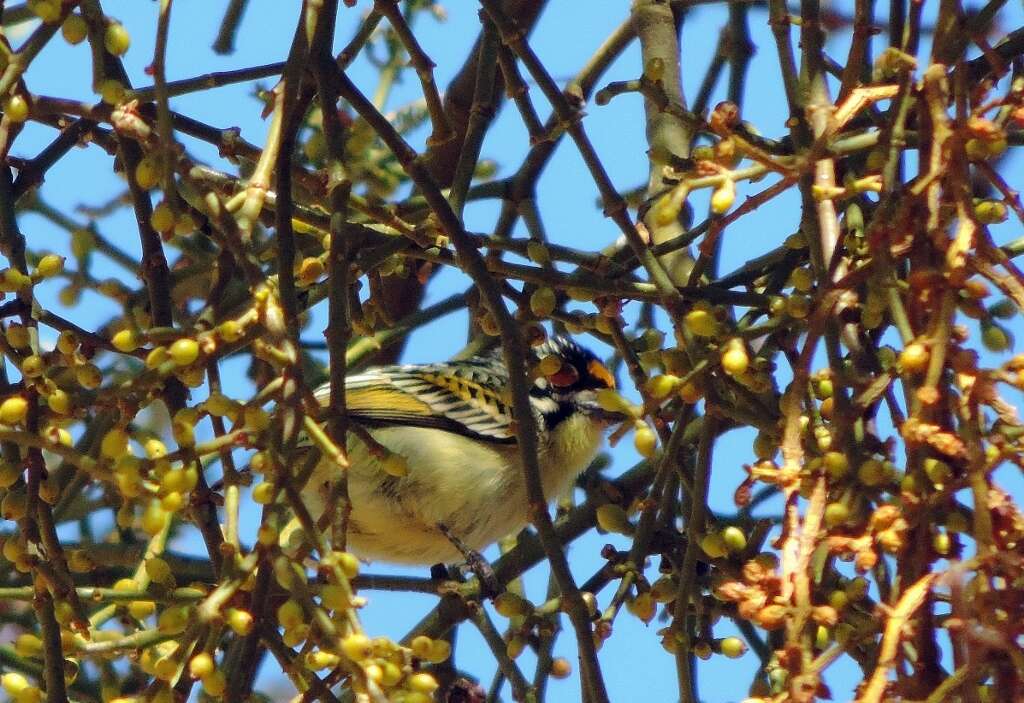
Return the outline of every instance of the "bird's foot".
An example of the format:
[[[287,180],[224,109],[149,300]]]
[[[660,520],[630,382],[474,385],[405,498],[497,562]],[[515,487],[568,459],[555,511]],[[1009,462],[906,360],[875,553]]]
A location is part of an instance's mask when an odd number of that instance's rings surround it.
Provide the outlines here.
[[[468,547],[444,525],[439,523],[438,527],[445,536],[461,554],[465,560],[465,564],[459,570],[465,575],[471,574],[476,576],[480,584],[480,595],[482,599],[493,599],[503,590],[489,562],[478,552]]]

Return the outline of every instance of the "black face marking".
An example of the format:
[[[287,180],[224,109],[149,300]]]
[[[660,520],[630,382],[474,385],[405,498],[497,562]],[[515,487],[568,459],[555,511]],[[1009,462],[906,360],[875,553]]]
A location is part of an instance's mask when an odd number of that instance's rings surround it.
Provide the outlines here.
[[[577,393],[612,387],[609,382],[615,383],[594,353],[567,337],[553,337],[533,350],[537,360],[553,354],[576,369],[577,380],[567,386],[556,386],[547,378],[538,378],[530,390],[531,396],[541,402],[546,401],[540,408],[545,428],[550,431],[581,409],[575,400]],[[593,373],[594,368],[598,370],[598,376]]]

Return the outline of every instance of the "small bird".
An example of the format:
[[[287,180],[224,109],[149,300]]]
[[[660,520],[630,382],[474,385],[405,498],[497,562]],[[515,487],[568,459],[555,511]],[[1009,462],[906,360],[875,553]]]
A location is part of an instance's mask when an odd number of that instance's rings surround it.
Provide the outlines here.
[[[376,367],[346,378],[346,403],[349,420],[357,428],[348,434],[348,492],[352,507],[347,532],[348,548],[362,559],[405,564],[455,563],[469,550],[478,551],[529,523],[527,494],[511,405],[508,371],[498,351],[460,361]],[[529,393],[538,432],[538,457],[545,498],[552,500],[569,492],[575,478],[591,463],[601,444],[604,430],[622,417],[598,407],[597,392],[615,386],[614,377],[592,352],[566,337],[554,337],[532,349],[534,365],[549,356],[561,363],[545,360],[541,367],[552,372],[535,379]],[[338,474],[331,462],[321,460],[307,485],[306,498],[314,515],[320,514],[330,499]],[[315,392],[320,402],[329,404],[330,388],[324,385]]]

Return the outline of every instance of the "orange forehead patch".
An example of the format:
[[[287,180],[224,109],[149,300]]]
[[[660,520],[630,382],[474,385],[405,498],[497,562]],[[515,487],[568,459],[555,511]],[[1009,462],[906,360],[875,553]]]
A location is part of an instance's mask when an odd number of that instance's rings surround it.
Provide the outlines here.
[[[609,388],[615,389],[616,385],[615,379],[606,366],[596,360],[591,360],[588,364],[587,371],[592,377],[604,383]]]

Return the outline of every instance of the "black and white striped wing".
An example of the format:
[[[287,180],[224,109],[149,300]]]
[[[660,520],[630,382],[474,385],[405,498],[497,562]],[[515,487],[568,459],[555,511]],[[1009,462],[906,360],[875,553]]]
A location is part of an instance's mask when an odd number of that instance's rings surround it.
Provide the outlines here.
[[[472,359],[441,364],[401,365],[374,368],[346,378],[346,404],[350,419],[369,426],[403,425],[435,428],[493,442],[510,443],[515,440],[510,403],[506,397],[507,371],[499,361],[492,357],[478,357]],[[329,386],[323,386],[315,393],[323,404],[329,402]]]

